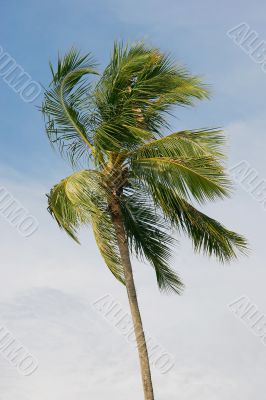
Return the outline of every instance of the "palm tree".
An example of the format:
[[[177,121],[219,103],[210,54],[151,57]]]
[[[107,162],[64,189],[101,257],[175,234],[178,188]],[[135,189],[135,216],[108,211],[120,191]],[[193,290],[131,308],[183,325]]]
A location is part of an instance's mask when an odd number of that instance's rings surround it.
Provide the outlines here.
[[[228,196],[230,192],[230,182],[225,172],[223,150],[224,139],[222,132],[216,129],[204,129],[181,131],[165,135],[169,127],[167,118],[174,106],[191,106],[196,99],[202,100],[208,97],[208,91],[199,78],[188,73],[185,68],[175,64],[170,57],[157,49],[140,42],[131,46],[115,43],[110,62],[101,74],[97,72],[95,62],[89,54],[83,56],[73,47],[63,58],[59,57],[56,69],[51,66],[52,82],[45,92],[42,110],[45,116],[47,137],[72,164],[75,172],[53,187],[48,195],[48,209],[59,225],[78,243],[77,231],[80,226],[91,224],[97,244],[107,266],[113,274],[126,288],[136,336],[145,400],[153,400],[154,396],[148,354],[133,276],[130,254],[134,254],[140,259],[146,259],[154,269],[160,290],[181,293],[183,285],[179,277],[170,267],[172,250],[176,239],[170,234],[174,230],[184,232],[192,241],[195,251],[216,257],[223,262],[237,257],[237,253],[246,251],[246,240],[195,208],[191,201],[199,204]],[[88,81],[89,74],[94,79]]]

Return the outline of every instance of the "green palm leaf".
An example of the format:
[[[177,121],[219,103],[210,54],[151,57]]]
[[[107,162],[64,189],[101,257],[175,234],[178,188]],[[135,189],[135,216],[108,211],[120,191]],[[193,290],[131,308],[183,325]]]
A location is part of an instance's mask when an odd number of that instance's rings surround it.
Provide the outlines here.
[[[222,151],[222,149],[225,143],[225,139],[222,131],[214,129],[201,129],[203,130],[182,131],[173,133],[165,137],[145,143],[144,145],[135,150],[132,154],[133,157],[140,158],[166,157],[173,158],[178,158],[182,157],[186,158],[208,156],[212,155],[217,159],[222,159],[225,157]]]
[[[177,242],[169,235],[166,222],[155,211],[152,203],[149,204],[148,199],[144,197],[142,192],[136,191],[132,194],[122,198],[122,208],[125,228],[128,238],[130,248],[140,260],[147,259],[155,270],[158,285],[160,289],[167,291],[173,291],[177,293],[182,293],[183,285],[179,277],[170,267],[172,256],[172,248]]]
[[[153,187],[162,182],[166,186],[173,187],[178,191],[180,195],[188,199],[194,198],[199,202],[203,202],[208,199],[222,198],[229,195],[230,183],[221,165],[211,156],[206,155],[201,157],[189,158],[174,158],[166,157],[136,158],[132,160],[132,168],[136,177],[147,182],[149,186]]]
[[[66,231],[74,240],[78,242],[77,233],[77,229],[84,225],[90,224],[92,226],[96,241],[102,255],[109,269],[119,281],[124,282],[123,272],[114,227],[108,209],[108,193],[104,187],[103,182],[103,177],[97,171],[89,170],[84,170],[73,174],[62,181],[52,189],[48,197],[49,212],[54,216],[60,227]]]
[[[171,223],[172,227],[179,231],[183,231],[192,241],[195,251],[200,252],[209,256],[215,256],[219,261],[224,262],[237,258],[237,254],[246,254],[247,248],[247,242],[244,237],[232,231],[227,229],[220,223],[214,219],[209,217],[191,205],[184,199],[180,197],[178,192],[173,188],[168,188],[160,184],[152,188],[152,196],[156,204],[161,210],[166,219]]]
[[[78,51],[73,48],[62,58],[58,59],[57,71],[54,71],[51,65],[53,77],[50,88],[45,91],[42,109],[46,122],[46,131],[49,139],[52,144],[57,146],[62,154],[66,154],[73,164],[82,157],[87,150],[93,151],[92,141],[88,129],[88,121],[87,114],[83,112],[82,105],[85,101],[87,105],[89,101],[90,84],[83,79],[85,75],[92,74],[97,74],[94,61],[89,55],[81,56]]]

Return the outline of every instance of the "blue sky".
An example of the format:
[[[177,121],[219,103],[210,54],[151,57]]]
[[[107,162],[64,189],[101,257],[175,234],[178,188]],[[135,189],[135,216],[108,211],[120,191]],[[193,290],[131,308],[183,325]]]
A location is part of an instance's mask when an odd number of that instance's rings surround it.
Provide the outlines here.
[[[23,400],[70,400],[75,396],[80,400],[88,398],[126,400],[141,398],[141,391],[136,354],[109,325],[91,309],[90,303],[109,292],[127,308],[125,293],[105,269],[90,232],[82,232],[83,244],[80,248],[59,231],[47,212],[45,194],[49,188],[70,172],[70,168],[51,148],[45,135],[42,116],[36,107],[42,103],[41,95],[33,104],[25,103],[0,79],[1,138],[0,155],[0,186],[4,186],[40,221],[37,233],[25,239],[0,215],[1,248],[0,319],[38,358],[40,367],[30,378],[21,377],[0,354],[0,392],[4,400],[19,398]],[[260,40],[266,40],[265,2],[256,0],[252,2],[238,0],[234,2],[154,0],[60,1],[15,1],[1,0],[0,44],[35,80],[45,86],[50,80],[48,60],[55,61],[58,51],[64,52],[74,44],[84,52],[92,52],[102,67],[106,64],[115,38],[131,42],[142,38],[172,54],[179,62],[186,65],[193,73],[201,75],[212,88],[212,99],[199,104],[195,108],[176,110],[177,119],[173,121],[173,129],[209,127],[223,127],[228,138],[229,167],[245,159],[257,172],[258,179],[265,180],[265,136],[266,126],[265,107],[266,75],[250,57],[226,35],[228,30],[244,21],[257,32]],[[209,213],[247,236],[253,249],[250,257],[228,267],[222,267],[214,261],[194,256],[188,241],[182,239],[176,255],[176,265],[188,288],[182,298],[161,296],[157,291],[152,272],[135,261],[137,285],[146,328],[177,358],[175,370],[163,377],[153,370],[157,400],[181,399],[186,400],[224,400],[228,398],[248,400],[265,394],[265,375],[266,349],[249,330],[228,311],[227,304],[244,294],[259,306],[260,311],[266,313],[265,280],[265,226],[266,212],[251,195],[249,190],[236,184],[235,196],[230,200],[207,207]]]

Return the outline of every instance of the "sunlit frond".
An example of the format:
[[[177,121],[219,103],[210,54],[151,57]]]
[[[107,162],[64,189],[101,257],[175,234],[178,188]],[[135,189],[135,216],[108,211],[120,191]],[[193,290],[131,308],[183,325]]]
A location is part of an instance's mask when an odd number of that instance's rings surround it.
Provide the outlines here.
[[[107,266],[112,273],[120,282],[124,284],[124,271],[120,256],[116,235],[116,232],[110,215],[106,212],[99,213],[94,213],[91,218],[94,235],[97,244],[101,254]]]
[[[132,160],[132,166],[135,176],[140,179],[146,181],[148,185],[152,187],[162,182],[165,186],[174,187],[179,194],[187,199],[195,198],[198,202],[203,202],[208,199],[213,200],[217,198],[221,198],[229,195],[230,183],[222,167],[212,156],[206,155],[201,157],[187,158],[183,157],[177,158],[164,157],[136,158]]]
[[[49,211],[54,216],[60,227],[66,231],[74,240],[78,242],[77,231],[82,225],[92,225],[93,230],[97,244],[107,266],[119,281],[124,282],[123,269],[120,258],[114,227],[108,209],[108,193],[102,184],[103,178],[99,172],[91,170],[84,170],[73,174],[62,181],[53,188],[48,196]]]
[[[225,142],[225,138],[222,131],[215,129],[201,129],[197,130],[176,132],[156,140],[150,141],[141,146],[132,153],[132,157],[141,158],[166,157],[175,158],[185,157],[186,158],[207,156],[211,155],[217,159],[223,160],[224,156],[223,149]]]

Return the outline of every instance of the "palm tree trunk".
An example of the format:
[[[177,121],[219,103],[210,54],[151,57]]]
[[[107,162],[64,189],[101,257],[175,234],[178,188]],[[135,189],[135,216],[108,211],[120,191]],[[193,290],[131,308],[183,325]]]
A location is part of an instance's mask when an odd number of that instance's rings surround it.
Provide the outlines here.
[[[143,329],[142,321],[139,309],[136,291],[134,281],[132,267],[130,259],[129,251],[124,228],[120,205],[118,200],[114,200],[111,206],[112,217],[116,232],[122,265],[124,269],[125,281],[129,302],[133,322],[135,334],[139,356],[141,371],[144,393],[144,400],[154,400],[153,388],[152,384],[150,367],[145,335]]]

